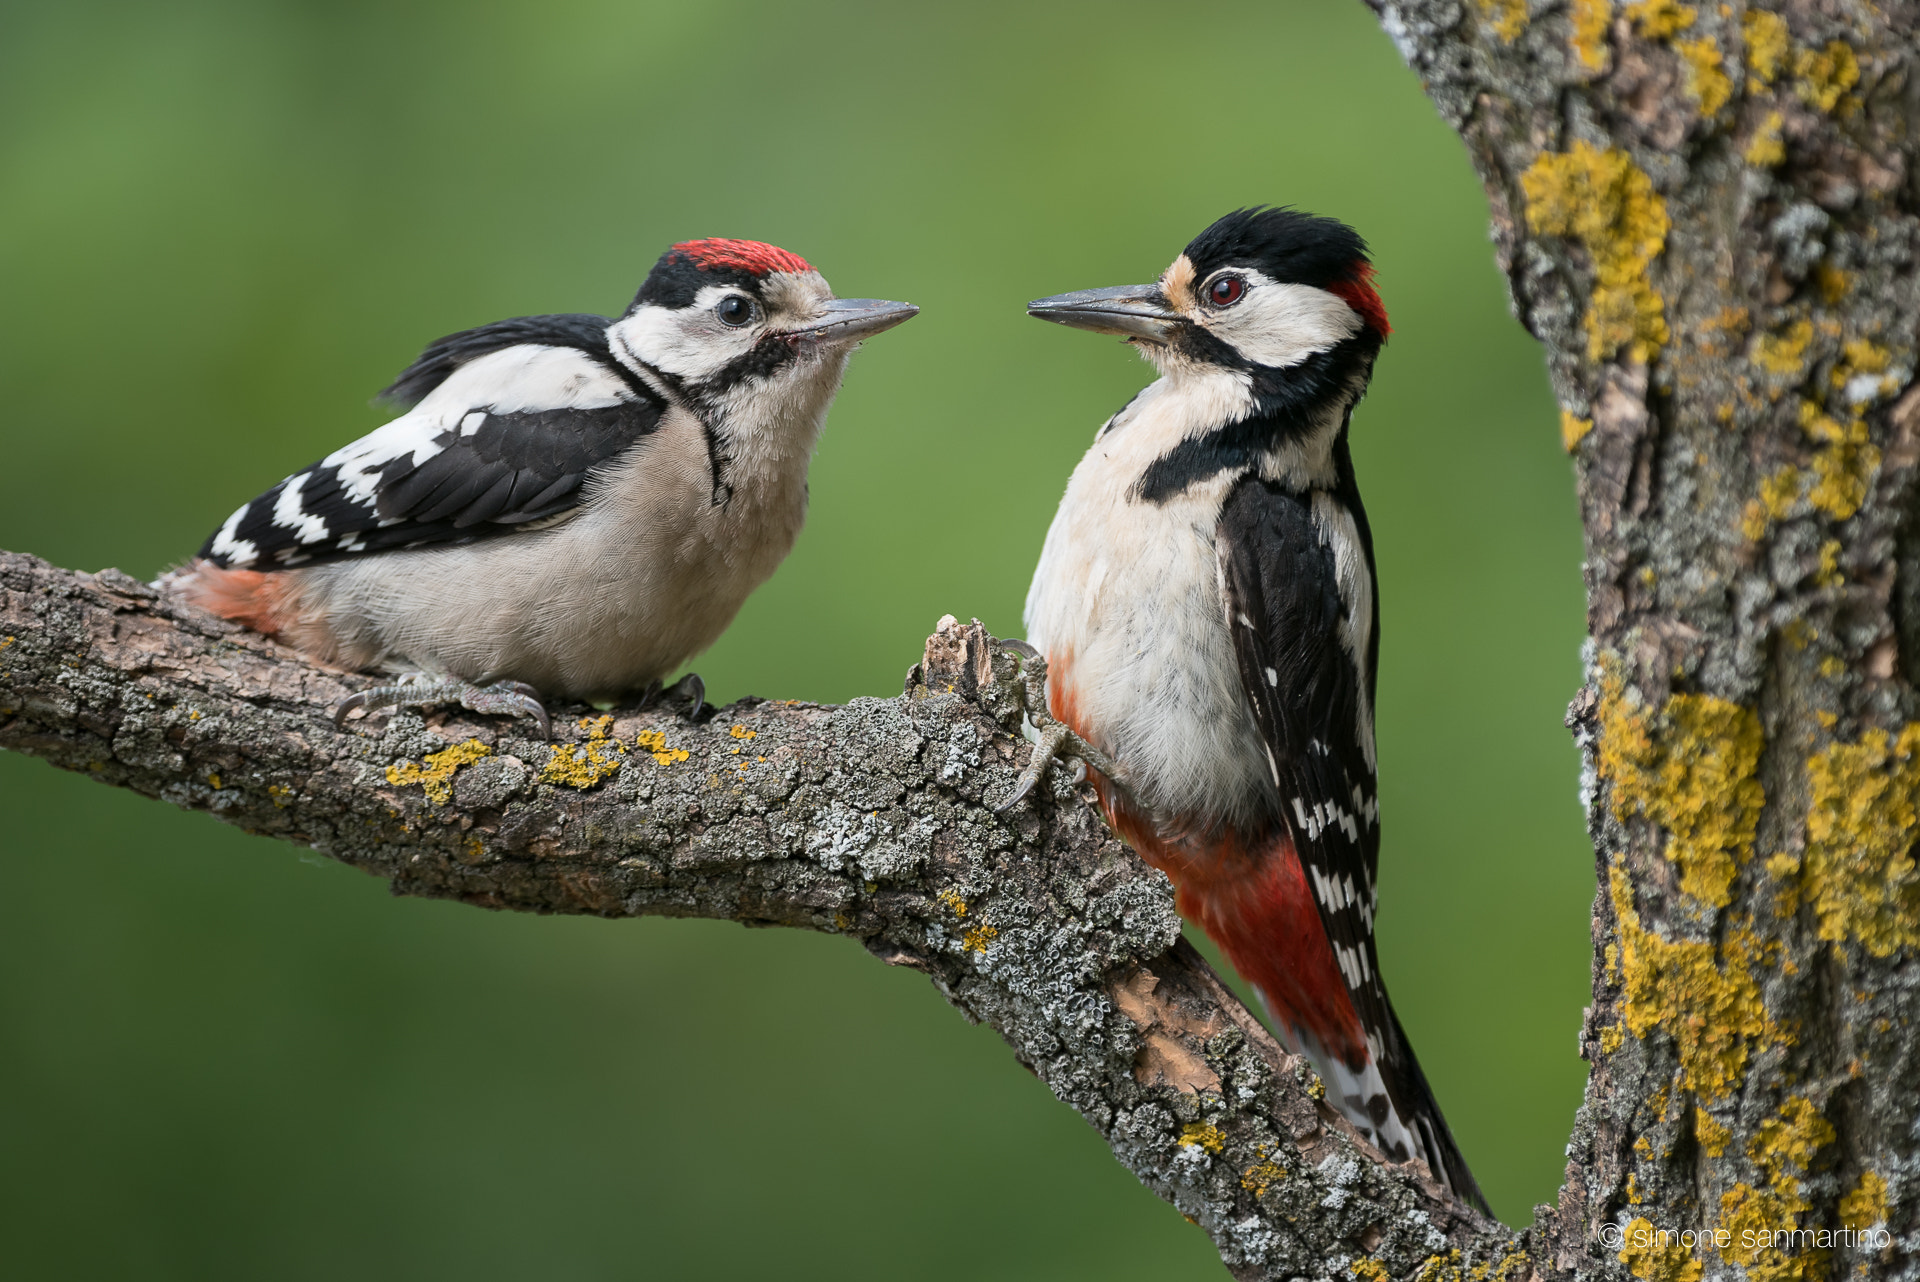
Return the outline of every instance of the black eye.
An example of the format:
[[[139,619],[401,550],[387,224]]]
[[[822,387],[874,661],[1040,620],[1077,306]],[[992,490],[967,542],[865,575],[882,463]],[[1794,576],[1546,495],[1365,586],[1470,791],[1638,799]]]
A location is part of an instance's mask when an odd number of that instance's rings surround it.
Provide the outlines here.
[[[731,327],[745,326],[754,319],[755,309],[752,300],[740,295],[729,295],[718,302],[715,308],[715,314],[722,324]]]
[[[1245,284],[1242,278],[1236,276],[1228,275],[1216,279],[1209,288],[1209,296],[1214,305],[1223,307],[1232,305],[1242,297],[1245,291]]]

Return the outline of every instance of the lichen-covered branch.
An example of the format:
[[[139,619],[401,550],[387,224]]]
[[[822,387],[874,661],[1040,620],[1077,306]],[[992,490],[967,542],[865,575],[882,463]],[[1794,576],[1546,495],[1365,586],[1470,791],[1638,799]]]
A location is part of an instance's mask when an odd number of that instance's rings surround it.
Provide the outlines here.
[[[1003,818],[989,808],[1011,789],[1026,755],[1015,657],[994,648],[980,626],[943,625],[899,698],[857,700],[843,708],[746,699],[694,724],[679,709],[574,711],[545,743],[525,720],[404,711],[334,727],[329,710],[363,678],[316,668],[280,645],[166,598],[117,571],[78,576],[22,555],[0,553],[0,746],[314,849],[388,879],[397,893],[449,898],[498,909],[621,916],[678,915],[795,926],[852,937],[885,962],[921,969],[966,1016],[995,1026],[1023,1062],[1106,1137],[1120,1161],[1212,1236],[1232,1273],[1247,1278],[1411,1276],[1435,1258],[1491,1268],[1516,1258],[1511,1233],[1452,1200],[1420,1165],[1390,1165],[1326,1104],[1312,1071],[1282,1050],[1181,938],[1170,885],[1110,835],[1091,807],[1062,781]]]
[[[1519,317],[1546,347],[1585,526],[1591,663],[1569,721],[1587,752],[1589,813],[1598,862],[1593,1001],[1581,1039],[1593,1067],[1558,1205],[1538,1218],[1529,1241],[1544,1272],[1563,1277],[1618,1273],[1683,1282],[1743,1275],[1775,1282],[1920,1274],[1920,971],[1920,880],[1913,853],[1920,799],[1920,559],[1920,391],[1915,391],[1920,100],[1912,0],[1787,0],[1691,4],[1667,0],[1369,0],[1444,116],[1462,135],[1491,200],[1495,245]]]

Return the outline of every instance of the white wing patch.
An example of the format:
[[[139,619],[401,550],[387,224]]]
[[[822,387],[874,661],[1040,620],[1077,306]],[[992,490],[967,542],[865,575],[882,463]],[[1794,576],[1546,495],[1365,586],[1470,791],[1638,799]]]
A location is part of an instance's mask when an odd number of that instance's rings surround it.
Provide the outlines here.
[[[309,472],[299,474],[284,483],[275,502],[273,518],[274,523],[291,531],[300,542],[310,544],[326,542],[332,535],[323,519],[304,510],[301,501],[302,489],[311,476]]]

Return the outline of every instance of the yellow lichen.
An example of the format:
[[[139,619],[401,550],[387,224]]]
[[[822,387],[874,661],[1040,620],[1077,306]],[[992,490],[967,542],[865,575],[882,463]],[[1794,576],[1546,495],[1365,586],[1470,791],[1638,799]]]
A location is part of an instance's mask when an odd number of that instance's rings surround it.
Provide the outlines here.
[[[492,749],[475,738],[441,751],[427,754],[419,764],[406,760],[389,766],[385,773],[386,781],[395,786],[421,785],[429,799],[437,804],[444,804],[451,800],[454,776],[459,768],[476,762],[491,754]]]
[[[1916,830],[1920,830],[1920,722],[1907,725],[1895,741],[1883,730],[1868,731],[1857,744],[1832,744],[1808,760],[1810,798],[1806,849],[1802,860],[1803,884],[1817,916],[1819,938],[1839,945],[1852,941],[1879,958],[1920,943],[1920,876],[1913,855]]]
[[[1618,918],[1624,992],[1623,1017],[1629,1031],[1642,1040],[1658,1029],[1673,1037],[1687,1087],[1708,1103],[1725,1097],[1740,1083],[1754,1045],[1783,1043],[1790,1040],[1766,1012],[1752,968],[1765,949],[1749,927],[1737,925],[1727,931],[1723,942],[1724,964],[1716,957],[1715,945],[1704,942],[1668,942],[1641,924],[1624,869],[1617,863],[1610,873],[1610,894]]]
[[[1510,44],[1525,30],[1528,18],[1525,0],[1477,0],[1483,21],[1489,24],[1502,43]]]
[[[1676,42],[1673,46],[1685,62],[1687,71],[1687,91],[1698,103],[1703,115],[1712,116],[1725,106],[1732,96],[1732,82],[1723,69],[1723,56],[1718,45],[1710,35],[1692,41]]]
[[[1528,1276],[1532,1273],[1529,1255],[1524,1251],[1515,1250],[1510,1252],[1497,1261],[1487,1261],[1473,1267],[1467,1274],[1469,1282],[1510,1282],[1510,1280]]]
[[[1783,65],[1789,49],[1788,31],[1785,21],[1776,14],[1750,8],[1742,17],[1747,66],[1762,83],[1771,83]]]
[[[1220,1129],[1210,1123],[1201,1122],[1185,1125],[1177,1141],[1183,1146],[1198,1147],[1214,1153],[1220,1152],[1225,1144],[1226,1136]]]
[[[1259,1197],[1273,1184],[1285,1178],[1287,1172],[1270,1159],[1267,1147],[1263,1146],[1258,1150],[1259,1160],[1242,1173],[1241,1186]]]
[[[1742,1182],[1736,1184],[1720,1198],[1721,1223],[1728,1244],[1720,1254],[1743,1267],[1750,1282],[1812,1282],[1824,1276],[1826,1251],[1812,1250],[1798,1256],[1789,1253],[1784,1244],[1790,1243],[1798,1222],[1793,1202]]]
[[[664,766],[669,766],[688,759],[689,751],[668,746],[663,731],[642,731],[636,735],[636,746],[652,755],[657,764]]]
[[[1784,116],[1780,111],[1770,111],[1760,126],[1756,129],[1743,154],[1747,163],[1757,168],[1771,168],[1782,163],[1786,157],[1782,131]]]
[[[1837,305],[1851,288],[1854,274],[1823,261],[1816,269],[1817,282],[1823,302],[1830,307]]]
[[[1850,438],[1849,430],[1827,415],[1819,404],[1811,400],[1802,399],[1799,408],[1799,423],[1806,435],[1816,443],[1829,444],[1845,442]],[[1866,440],[1863,423],[1859,430],[1858,440]]]
[[[1842,1226],[1854,1229],[1864,1229],[1884,1222],[1887,1218],[1886,1181],[1876,1172],[1869,1170],[1864,1172],[1858,1184],[1840,1199],[1838,1210]]]
[[[1741,1182],[1721,1196],[1721,1223],[1728,1245],[1722,1248],[1722,1255],[1743,1267],[1749,1278],[1775,1282],[1807,1282],[1824,1276],[1827,1251],[1815,1249],[1792,1253],[1807,1234],[1796,1234],[1799,1215],[1812,1208],[1803,1193],[1802,1179],[1820,1150],[1835,1140],[1835,1131],[1809,1099],[1791,1096],[1772,1117],[1762,1122],[1746,1145],[1747,1155],[1767,1178],[1766,1190]]]
[[[1571,12],[1572,37],[1571,44],[1582,67],[1591,72],[1604,70],[1608,59],[1607,38],[1612,16],[1612,0],[1573,0]]]
[[[1560,423],[1563,446],[1569,454],[1573,453],[1579,444],[1593,429],[1593,420],[1576,417],[1569,411],[1561,409]]]
[[[1795,1096],[1787,1099],[1776,1114],[1761,1123],[1746,1145],[1747,1155],[1766,1176],[1775,1193],[1792,1204],[1795,1212],[1807,1209],[1807,1204],[1800,1199],[1800,1176],[1810,1167],[1818,1150],[1834,1142],[1836,1131],[1808,1098]]]
[[[1796,321],[1779,334],[1762,334],[1755,340],[1752,355],[1753,362],[1772,373],[1785,376],[1798,375],[1805,368],[1805,354],[1813,336],[1812,324],[1804,318]]]
[[[1892,358],[1890,349],[1866,339],[1854,339],[1846,342],[1842,347],[1847,363],[1861,373],[1881,373],[1888,369]]]
[[[1694,7],[1678,3],[1674,0],[1636,0],[1625,7],[1624,15],[1633,21],[1640,35],[1649,39],[1663,40],[1692,26],[1698,14]]]
[[[1817,586],[1824,588],[1840,586],[1844,581],[1844,577],[1839,568],[1838,561],[1842,546],[1838,540],[1829,540],[1823,544],[1820,550],[1820,565],[1815,581]]]
[[[1870,479],[1880,466],[1881,456],[1878,448],[1870,443],[1843,442],[1817,453],[1811,463],[1815,480],[1806,497],[1814,506],[1841,520],[1851,518],[1863,504],[1868,492]]]
[[[1852,49],[1842,41],[1835,40],[1828,43],[1823,51],[1802,50],[1796,55],[1794,68],[1797,76],[1795,90],[1806,103],[1823,112],[1832,112],[1850,90],[1858,83],[1860,75],[1858,61]]]
[[[1786,465],[1762,481],[1758,498],[1748,503],[1742,519],[1742,532],[1748,538],[1756,541],[1763,536],[1770,522],[1781,519],[1788,515],[1800,494],[1804,473],[1791,465]]]
[[[1713,908],[1728,904],[1732,880],[1752,854],[1755,830],[1766,797],[1756,776],[1764,738],[1756,712],[1707,695],[1685,694],[1670,698],[1657,717],[1630,703],[1618,674],[1610,668],[1602,676],[1600,774],[1611,783],[1611,804],[1617,818],[1645,815],[1670,833],[1665,856],[1680,868],[1680,889]]]
[[[1731,1138],[1730,1129],[1717,1121],[1707,1112],[1696,1107],[1694,1113],[1694,1129],[1697,1140],[1707,1156],[1717,1158],[1722,1156]]]
[[[1416,1275],[1415,1282],[1465,1282],[1463,1271],[1460,1266],[1461,1260],[1460,1252],[1456,1249],[1441,1255],[1429,1256],[1421,1265]]]
[[[968,906],[963,897],[956,891],[951,888],[941,890],[936,898],[958,917],[963,917],[967,914]]]
[[[982,923],[964,932],[962,940],[964,947],[970,951],[983,954],[992,940],[997,937],[998,932],[993,926]]]
[[[1596,278],[1586,317],[1590,361],[1607,360],[1625,348],[1633,360],[1647,362],[1669,338],[1662,299],[1647,281],[1652,262],[1662,251],[1670,224],[1664,202],[1645,175],[1621,149],[1599,150],[1581,140],[1567,153],[1542,153],[1522,176],[1529,225],[1535,233],[1576,238],[1588,252]]]
[[[1675,1233],[1660,1233],[1646,1218],[1636,1218],[1623,1231],[1623,1247],[1617,1253],[1618,1260],[1627,1266],[1632,1276],[1651,1282],[1697,1282],[1704,1270],[1687,1245]]]
[[[740,724],[734,724],[729,730],[729,736],[737,740],[750,740],[756,737],[756,732]]]
[[[624,763],[625,745],[609,737],[613,716],[582,717],[577,726],[588,735],[587,742],[578,745],[556,744],[550,745],[550,756],[539,777],[541,782],[580,789],[594,787],[616,774]]]
[[[1611,1023],[1602,1027],[1599,1033],[1599,1045],[1604,1053],[1611,1054],[1617,1052],[1624,1043],[1624,1031],[1619,1023]]]

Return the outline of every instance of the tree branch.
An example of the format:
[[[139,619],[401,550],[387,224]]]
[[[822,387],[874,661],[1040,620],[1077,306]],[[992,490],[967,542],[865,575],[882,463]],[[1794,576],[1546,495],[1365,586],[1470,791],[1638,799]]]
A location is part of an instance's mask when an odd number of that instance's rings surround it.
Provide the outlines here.
[[[1006,796],[1026,756],[1015,663],[979,627],[942,623],[900,697],[829,706],[744,699],[697,725],[670,710],[577,711],[556,724],[562,743],[538,742],[527,721],[403,710],[335,728],[328,710],[365,678],[314,667],[295,651],[161,595],[116,570],[76,575],[22,554],[0,553],[0,746],[316,850],[389,880],[397,892],[517,911],[706,917],[851,935],[886,963],[920,968],[967,1018],[994,1026],[1022,1062],[1105,1136],[1118,1160],[1210,1234],[1235,1277],[1409,1276],[1438,1254],[1497,1265],[1518,1248],[1510,1232],[1451,1199],[1420,1164],[1390,1164],[1325,1103],[1312,1069],[1280,1047],[1182,938],[1169,883],[1110,835],[1091,807],[1063,781],[1003,817],[985,803]]]

